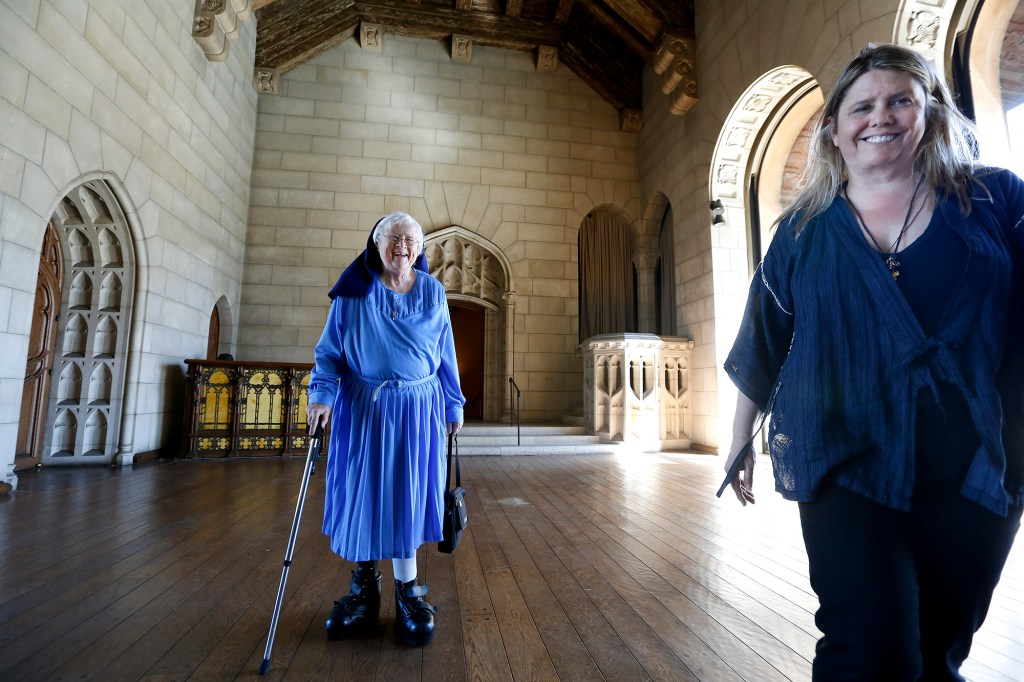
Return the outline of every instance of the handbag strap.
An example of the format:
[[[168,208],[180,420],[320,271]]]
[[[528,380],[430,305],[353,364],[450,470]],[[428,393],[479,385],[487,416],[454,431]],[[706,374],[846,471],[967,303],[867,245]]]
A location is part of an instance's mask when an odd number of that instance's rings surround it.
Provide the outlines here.
[[[457,435],[448,434],[447,461],[447,470],[446,493],[452,490],[451,482],[452,460],[454,450],[455,468],[455,483],[456,487],[461,487],[461,473],[458,455],[458,442]]]

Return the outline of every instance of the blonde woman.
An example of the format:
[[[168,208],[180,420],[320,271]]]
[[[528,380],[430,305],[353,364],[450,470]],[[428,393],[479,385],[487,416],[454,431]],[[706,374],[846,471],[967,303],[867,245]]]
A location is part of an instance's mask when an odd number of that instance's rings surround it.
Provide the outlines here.
[[[920,54],[894,45],[869,46],[847,65],[827,99],[815,132],[805,187],[779,221],[776,234],[753,279],[741,328],[725,368],[739,390],[727,480],[742,504],[753,502],[753,452],[747,448],[758,413],[769,413],[769,448],[778,492],[798,502],[812,585],[820,601],[815,621],[822,633],[813,665],[814,680],[963,680],[958,671],[981,624],[1019,525],[1024,494],[1023,405],[1024,182],[1008,171],[978,168],[971,151],[972,126],[956,109],[946,86]]]

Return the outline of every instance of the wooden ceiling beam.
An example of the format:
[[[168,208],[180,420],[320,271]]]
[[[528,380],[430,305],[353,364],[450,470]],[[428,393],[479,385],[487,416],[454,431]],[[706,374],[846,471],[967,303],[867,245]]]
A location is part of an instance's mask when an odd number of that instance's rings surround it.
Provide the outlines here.
[[[378,0],[360,3],[333,3],[328,0],[303,0],[320,6],[306,15],[283,12],[262,17],[258,25],[256,64],[262,67],[273,67],[284,73],[312,56],[337,45],[353,36],[359,22],[382,24],[385,33],[423,39],[446,40],[454,33],[471,36],[475,44],[509,49],[530,51],[540,45],[559,45],[565,41],[564,28],[549,23],[477,12],[468,13],[449,7],[419,5],[411,6],[404,0]]]
[[[574,73],[616,109],[642,109],[642,73],[644,64],[652,61],[656,46],[648,36],[659,37],[671,22],[664,21],[668,12],[675,16],[679,11],[674,0],[670,9],[651,5],[659,0],[553,0],[548,6],[551,14],[545,14],[535,0],[478,0],[471,12],[472,0],[447,0],[443,2],[415,0],[254,0],[258,5],[256,67],[276,68],[282,74],[357,35],[360,23],[380,24],[384,33],[419,39],[447,41],[455,34],[469,37],[477,45],[532,52],[541,45],[557,48],[559,62]],[[677,0],[684,6],[692,0]]]
[[[605,4],[614,12],[643,36],[652,45],[661,33],[662,29],[662,22],[644,2],[635,0],[603,0]]]
[[[619,111],[625,108],[642,109],[642,89],[639,84],[639,78],[633,79],[636,83],[635,87],[626,81],[617,80],[592,61],[591,55],[585,55],[576,45],[566,45],[559,48],[559,62],[571,70],[598,95]]]
[[[629,47],[633,53],[640,57],[648,64],[653,60],[654,44],[643,42],[641,38],[624,26],[622,22],[601,3],[596,0],[576,0],[578,6],[585,9],[607,30]]]
[[[558,5],[553,19],[555,23],[565,23],[569,17],[574,4],[575,0],[558,0]]]
[[[413,9],[396,0],[374,0],[370,2],[362,2],[357,5],[361,20],[384,25],[386,32],[406,36],[444,40],[454,33],[471,36],[475,44],[521,50],[530,50],[539,45],[557,45],[564,41],[564,29],[550,23],[517,17],[509,17],[481,12],[467,12],[445,7],[421,5]]]
[[[279,0],[259,14],[257,22],[257,42],[255,58],[255,66],[276,68],[279,72],[284,73],[300,65],[314,56],[340,44],[354,35],[359,21],[353,2],[338,2],[334,0],[300,0],[299,4],[291,0]]]

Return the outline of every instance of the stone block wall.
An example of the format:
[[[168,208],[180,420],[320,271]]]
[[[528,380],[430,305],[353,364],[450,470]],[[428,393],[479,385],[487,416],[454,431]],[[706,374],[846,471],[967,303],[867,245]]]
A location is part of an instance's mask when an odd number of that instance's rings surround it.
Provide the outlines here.
[[[0,393],[7,397],[0,403],[0,477],[10,477],[37,269],[44,228],[62,196],[85,180],[103,179],[112,187],[128,217],[138,268],[122,446],[135,453],[161,448],[178,429],[173,390],[181,383],[184,357],[204,355],[210,312],[221,296],[236,307],[240,294],[253,148],[256,95],[251,83],[256,24],[251,14],[243,23],[226,62],[210,63],[191,37],[193,2],[158,0],[82,0],[74,2],[8,2],[0,2],[0,341]]]
[[[636,134],[619,132],[618,113],[564,66],[553,73],[537,72],[532,54],[476,46],[471,64],[452,62],[446,43],[385,36],[383,53],[364,51],[352,39],[281,77],[279,95],[260,95],[239,338],[238,357],[282,361],[310,361],[328,309],[327,290],[362,248],[375,221],[386,212],[404,209],[420,221],[427,233],[457,224],[493,243],[509,260],[516,298],[514,324],[515,379],[523,391],[524,420],[553,420],[582,406],[582,361],[578,355],[577,231],[584,216],[595,207],[608,206],[630,226],[638,216]]]

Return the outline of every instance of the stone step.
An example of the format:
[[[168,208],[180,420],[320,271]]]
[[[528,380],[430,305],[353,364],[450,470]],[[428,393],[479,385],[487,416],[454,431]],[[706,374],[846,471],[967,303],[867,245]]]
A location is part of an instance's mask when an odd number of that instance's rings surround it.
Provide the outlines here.
[[[516,427],[503,424],[470,422],[466,424],[459,435],[459,454],[468,456],[483,455],[547,455],[570,454],[605,454],[618,452],[621,445],[616,443],[601,443],[599,437],[587,434],[583,427],[565,424],[545,425],[534,424],[522,425],[518,441]]]

